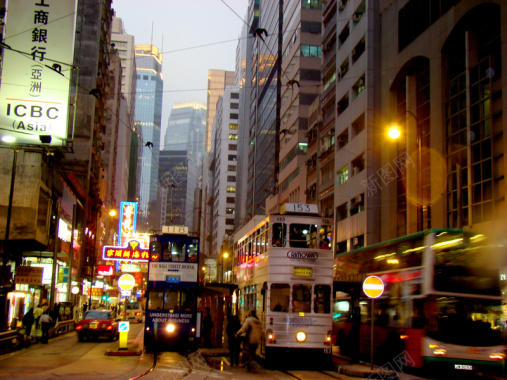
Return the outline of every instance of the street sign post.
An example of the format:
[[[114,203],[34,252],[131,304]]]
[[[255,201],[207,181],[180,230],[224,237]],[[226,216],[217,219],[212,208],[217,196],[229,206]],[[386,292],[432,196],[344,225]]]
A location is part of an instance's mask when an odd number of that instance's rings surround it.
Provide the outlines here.
[[[384,283],[379,277],[375,276],[368,276],[363,283],[363,290],[367,297],[371,298],[371,370],[373,370],[373,362],[374,340],[374,299],[379,297],[383,294],[384,288]]]

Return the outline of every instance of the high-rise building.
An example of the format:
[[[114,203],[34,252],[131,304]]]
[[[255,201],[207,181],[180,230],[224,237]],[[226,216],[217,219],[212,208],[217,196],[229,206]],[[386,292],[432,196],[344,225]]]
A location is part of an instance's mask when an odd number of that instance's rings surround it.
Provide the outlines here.
[[[162,69],[162,55],[154,45],[136,45],[135,49],[137,80],[135,118],[136,127],[142,136],[141,143],[142,152],[141,159],[138,232],[147,232],[151,230],[160,230],[160,208],[158,202],[158,188],[159,158],[163,88]]]
[[[187,153],[185,150],[160,150],[160,177],[159,181],[161,192],[161,217],[160,221],[161,225],[186,225],[190,230],[191,224],[186,215],[187,191],[188,178]]]
[[[219,97],[222,96],[225,87],[234,85],[235,73],[230,71],[210,69],[208,72],[207,103],[205,147],[205,151],[208,152],[211,147],[211,131],[216,111],[216,107]]]
[[[238,153],[237,136],[238,126],[237,111],[239,103],[239,89],[236,87],[226,87],[223,94],[219,99],[212,130],[212,146],[211,153],[213,162],[211,171],[212,191],[213,204],[211,208],[211,248],[209,252],[212,257],[220,255],[220,248],[224,242],[225,236],[232,236],[234,229],[234,222],[236,190],[237,157]]]
[[[123,19],[113,16],[113,20],[111,34],[111,44],[119,55],[121,66],[121,93],[117,142],[116,178],[115,191],[116,207],[120,207],[118,202],[125,201],[135,201],[136,193],[139,194],[138,169],[138,162],[137,158],[141,152],[136,151],[140,148],[140,144],[131,144],[131,140],[137,142],[137,134],[135,130],[135,96],[137,76],[135,68],[135,53],[134,36],[125,33],[122,20]],[[132,156],[133,162],[129,162]],[[131,189],[129,195],[129,186]]]
[[[186,206],[184,212],[185,217],[183,224],[190,228],[193,224],[194,212],[195,208],[194,201],[194,194],[201,171],[202,158],[204,153],[204,143],[206,120],[206,107],[202,102],[195,101],[176,103],[173,107],[169,118],[164,140],[164,150],[172,151],[181,150],[186,152],[188,178],[187,178]]]

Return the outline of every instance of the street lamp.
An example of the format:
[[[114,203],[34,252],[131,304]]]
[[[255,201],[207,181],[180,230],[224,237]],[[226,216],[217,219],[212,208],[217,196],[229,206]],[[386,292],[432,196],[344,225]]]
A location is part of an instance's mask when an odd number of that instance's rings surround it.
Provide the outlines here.
[[[418,216],[419,221],[417,222],[418,230],[424,230],[424,204],[426,203],[423,196],[422,183],[422,132],[420,127],[419,129],[419,122],[416,114],[409,110],[405,110],[406,115],[410,115],[415,121],[415,134],[417,149],[417,169],[416,176],[417,180],[416,189],[416,196],[419,218]],[[396,122],[389,127],[387,134],[391,139],[396,140],[401,137],[402,129]],[[405,122],[405,140],[406,144],[405,148],[408,156],[408,150],[407,146],[409,142],[409,135],[414,135],[411,133],[409,134],[408,122]]]
[[[227,272],[226,267],[227,260],[226,260],[228,257],[228,253],[226,252],[224,252],[222,256],[222,282],[224,283],[228,281],[226,280],[224,280],[224,276]]]

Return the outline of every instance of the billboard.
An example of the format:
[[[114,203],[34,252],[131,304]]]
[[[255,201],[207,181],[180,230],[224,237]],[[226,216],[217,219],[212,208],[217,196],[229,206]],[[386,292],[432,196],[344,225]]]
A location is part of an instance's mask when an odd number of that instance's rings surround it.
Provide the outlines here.
[[[70,88],[75,29],[76,7],[76,0],[8,0],[7,6],[3,53],[3,65],[0,92],[0,140],[18,145],[36,145],[65,146],[67,142]]]
[[[120,205],[119,230],[119,242],[121,247],[126,244],[128,238],[130,240],[136,231],[137,211],[137,202],[121,202]]]

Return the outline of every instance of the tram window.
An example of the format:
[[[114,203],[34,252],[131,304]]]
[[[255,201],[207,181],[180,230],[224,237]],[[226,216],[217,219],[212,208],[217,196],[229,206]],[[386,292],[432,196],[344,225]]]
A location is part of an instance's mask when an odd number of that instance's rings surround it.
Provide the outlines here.
[[[285,247],[286,245],[286,224],[284,223],[275,223],[273,224],[272,235],[272,246],[275,247]]]
[[[168,242],[164,242],[163,245],[163,261],[170,261],[172,260],[171,255],[170,243]]]
[[[197,248],[197,244],[189,244],[187,248],[188,260],[190,262],[196,262],[197,260],[197,255],[198,253]]]
[[[277,312],[288,312],[289,308],[290,296],[290,286],[287,284],[271,284],[270,291],[270,310]]]
[[[168,310],[171,312],[175,312],[179,311],[179,291],[177,290],[166,290],[164,297],[164,310]]]
[[[293,285],[293,291],[292,295],[293,299],[293,312],[311,312],[311,306],[312,292],[311,285],[301,284]]]
[[[290,230],[289,243],[290,247],[299,248],[317,248],[317,226],[312,224],[313,225],[305,224],[290,224]]]
[[[326,314],[330,313],[330,296],[331,290],[329,285],[315,285],[314,290],[315,294],[314,301],[314,313],[326,313]]]
[[[148,309],[151,310],[162,310],[163,306],[163,290],[158,288],[154,288],[149,291],[148,302]]]
[[[194,311],[194,301],[195,297],[191,291],[182,291],[181,295],[181,299],[182,311],[188,312],[190,311]]]
[[[159,259],[161,256],[161,247],[162,249],[161,243],[157,241],[158,242],[155,242],[151,243],[151,251],[152,255],[158,255]]]
[[[326,225],[322,225],[320,228],[319,232],[320,240],[320,249],[331,249],[331,239],[332,235],[331,230],[332,232],[331,227]]]
[[[180,262],[185,261],[185,243],[173,242],[172,245],[171,251],[172,261]]]

